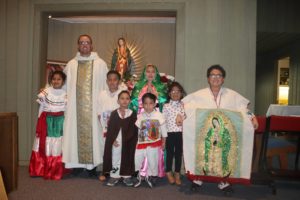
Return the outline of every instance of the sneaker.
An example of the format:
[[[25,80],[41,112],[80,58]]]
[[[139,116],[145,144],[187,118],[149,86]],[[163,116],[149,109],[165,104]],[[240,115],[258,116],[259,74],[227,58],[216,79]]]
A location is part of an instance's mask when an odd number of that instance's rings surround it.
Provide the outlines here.
[[[109,186],[115,186],[119,181],[119,179],[117,178],[113,178],[111,177],[108,181],[106,185]]]
[[[224,190],[229,187],[230,187],[230,184],[227,182],[221,182],[218,184],[218,188],[221,190]]]
[[[199,180],[195,180],[192,182],[198,186],[202,186],[203,182]]]
[[[139,173],[137,176],[137,181],[134,185],[135,189],[136,188],[140,186],[142,181],[142,178]]]
[[[153,183],[151,181],[151,177],[146,177],[145,180],[150,188],[153,188]]]
[[[132,180],[129,176],[129,178],[125,178],[124,177],[123,182],[126,186],[130,187],[134,185]]]

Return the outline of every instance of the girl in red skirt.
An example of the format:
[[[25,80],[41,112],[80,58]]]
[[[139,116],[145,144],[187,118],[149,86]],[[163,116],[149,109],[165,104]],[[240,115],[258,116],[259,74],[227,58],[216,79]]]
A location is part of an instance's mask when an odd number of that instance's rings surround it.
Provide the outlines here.
[[[46,179],[50,179],[57,180],[61,179],[63,175],[64,169],[62,161],[62,141],[63,131],[64,113],[67,101],[66,97],[66,93],[62,87],[66,79],[66,75],[61,71],[54,71],[51,77],[51,86],[45,89],[38,94],[37,102],[40,104],[38,120],[36,130],[36,136],[35,138],[31,156],[29,170],[30,176],[40,176]]]

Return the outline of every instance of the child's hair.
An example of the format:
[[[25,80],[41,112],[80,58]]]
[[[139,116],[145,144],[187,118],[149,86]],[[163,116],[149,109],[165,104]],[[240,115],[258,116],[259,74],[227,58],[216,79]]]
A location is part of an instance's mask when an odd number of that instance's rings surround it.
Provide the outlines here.
[[[66,79],[66,74],[64,72],[57,70],[53,72],[52,73],[50,78],[51,82],[54,76],[54,75],[58,74],[56,75],[60,75],[64,83]]]
[[[146,98],[149,98],[155,102],[156,102],[156,98],[157,99],[155,95],[151,93],[145,93],[142,97],[142,103],[144,103]]]
[[[146,66],[146,70],[147,68],[151,68],[155,69],[157,67],[152,64],[147,64]]]
[[[129,98],[130,96],[130,95],[129,91],[126,90],[122,90],[118,95],[118,99],[120,99],[120,96],[123,94],[128,94]]]
[[[110,70],[109,72],[108,70],[106,77],[108,78],[111,74],[115,74],[117,77],[119,81],[121,79],[121,77],[120,73],[114,70]]]
[[[179,82],[178,82],[175,81],[171,83],[168,87],[168,93],[169,95],[170,93],[174,87],[177,87],[181,93],[181,100],[186,94],[186,93],[184,89]],[[168,98],[170,99],[170,94],[169,96]]]

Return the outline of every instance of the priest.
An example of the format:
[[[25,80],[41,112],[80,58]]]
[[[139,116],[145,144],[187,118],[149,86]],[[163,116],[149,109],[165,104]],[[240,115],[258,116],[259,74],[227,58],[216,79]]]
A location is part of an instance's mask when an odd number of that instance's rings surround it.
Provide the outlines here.
[[[95,167],[103,162],[104,142],[101,135],[102,131],[97,116],[97,96],[99,95],[100,91],[106,89],[106,75],[108,71],[106,63],[100,58],[96,52],[92,52],[93,48],[92,43],[92,38],[88,35],[80,35],[77,42],[78,44],[78,51],[75,57],[69,61],[64,71],[67,76],[66,86],[68,103],[65,114],[63,146],[63,160],[66,168],[72,168],[78,171],[83,169],[92,170],[95,172]]]

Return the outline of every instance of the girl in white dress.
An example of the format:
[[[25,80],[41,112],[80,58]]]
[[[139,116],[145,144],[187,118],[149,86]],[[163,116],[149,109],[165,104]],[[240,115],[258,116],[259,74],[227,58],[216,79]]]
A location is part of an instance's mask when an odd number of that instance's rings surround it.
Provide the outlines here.
[[[36,128],[36,136],[35,138],[31,156],[29,170],[30,176],[40,176],[49,179],[58,180],[62,178],[64,170],[64,167],[62,161],[62,139],[63,133],[64,113],[67,101],[66,97],[66,92],[62,88],[63,85],[66,79],[66,75],[61,71],[56,71],[52,74],[51,81],[51,86],[45,89],[38,94],[37,102],[40,104],[38,121]]]

